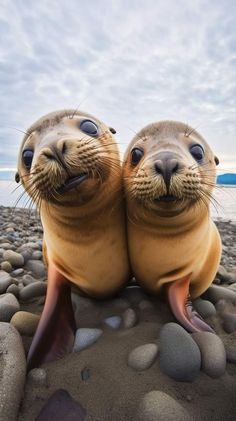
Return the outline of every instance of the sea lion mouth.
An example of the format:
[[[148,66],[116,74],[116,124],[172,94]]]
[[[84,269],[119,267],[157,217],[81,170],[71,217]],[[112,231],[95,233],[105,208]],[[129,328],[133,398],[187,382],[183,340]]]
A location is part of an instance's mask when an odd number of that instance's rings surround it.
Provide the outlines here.
[[[162,195],[164,196],[160,196],[157,200],[156,198],[155,201],[160,202],[173,202],[181,200],[177,197],[173,195]]]
[[[58,192],[60,193],[64,193],[69,191],[74,188],[78,186],[85,180],[90,176],[87,174],[80,174],[80,175],[68,178],[63,185],[59,188]]]

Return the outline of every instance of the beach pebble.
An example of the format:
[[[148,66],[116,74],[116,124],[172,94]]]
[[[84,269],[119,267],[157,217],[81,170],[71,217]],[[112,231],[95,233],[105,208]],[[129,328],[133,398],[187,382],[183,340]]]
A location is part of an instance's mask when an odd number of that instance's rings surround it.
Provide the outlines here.
[[[39,250],[35,250],[32,254],[32,260],[41,260],[42,258],[42,252]]]
[[[9,322],[14,314],[21,309],[18,301],[14,295],[10,293],[7,293],[5,294],[0,295],[0,321],[3,322]]]
[[[41,386],[46,386],[47,384],[47,375],[46,371],[42,368],[35,368],[31,370],[30,371],[27,379],[32,385]]]
[[[227,303],[224,299],[220,299],[215,305],[215,307],[217,311],[217,312],[222,313],[225,309],[227,305]]]
[[[1,264],[1,269],[6,272],[9,273],[13,270],[11,263],[7,261],[3,261]]]
[[[128,357],[128,365],[135,370],[140,371],[148,369],[154,362],[157,356],[158,352],[158,346],[155,344],[150,343],[148,344],[142,345],[137,347],[131,351]]]
[[[209,301],[199,298],[193,301],[193,305],[197,312],[204,318],[205,318],[217,315],[216,314],[216,310],[214,305]]]
[[[24,273],[24,269],[22,268],[17,268],[19,269],[15,269],[11,274],[13,276],[19,276],[23,274]]]
[[[0,294],[5,293],[5,292],[9,286],[12,282],[10,275],[6,272],[2,270],[0,270]]]
[[[206,293],[209,300],[214,304],[221,299],[232,302],[232,303],[236,304],[236,290],[235,292],[228,288],[222,287],[224,286],[211,285],[208,289]]]
[[[1,244],[1,248],[5,250],[10,250],[8,251],[12,250],[15,250],[15,246],[14,244],[10,244],[8,241],[7,243],[3,243]],[[5,252],[6,251],[4,251],[3,256]]]
[[[236,364],[236,349],[235,345],[228,345],[227,347],[227,344],[225,348],[226,350],[226,358],[228,362]]]
[[[6,250],[3,254],[3,259],[9,262],[12,266],[12,267],[16,268],[21,267],[24,265],[24,257],[19,253],[15,252],[11,250]]]
[[[86,297],[83,297],[76,293],[72,292],[71,297],[73,306],[78,312],[83,311],[89,308],[94,306],[94,304],[92,300]]]
[[[32,274],[38,278],[46,278],[46,271],[45,266],[43,262],[38,260],[28,260],[28,261],[25,266],[28,271],[32,272]]]
[[[102,334],[104,332],[100,329],[94,328],[78,328],[76,332],[74,345],[73,350],[73,352],[77,352],[82,350],[90,346],[96,342]]]
[[[24,286],[28,285],[34,282],[37,282],[37,279],[33,278],[31,275],[27,274],[26,274],[22,277],[22,281],[24,285]]]
[[[50,397],[46,403],[41,410],[39,414],[35,419],[35,421],[54,421],[52,420],[61,421],[67,420],[70,421],[84,421],[86,414],[86,410],[82,407],[78,401],[74,400],[66,390],[61,389],[54,392]]]
[[[110,316],[112,317],[107,317],[109,318],[104,319],[104,323],[110,327],[114,329],[118,329],[120,327],[122,320],[120,316]]]
[[[126,299],[118,297],[118,298],[113,299],[108,301],[108,305],[112,307],[112,308],[127,309],[130,305],[130,303]]]
[[[0,379],[0,420],[18,420],[18,413],[20,404],[24,391],[26,368],[25,354],[24,351],[21,338],[16,329],[11,325],[7,323],[0,323],[0,355],[4,357],[0,357],[0,370],[1,374]]]
[[[40,316],[29,312],[23,311],[19,311],[15,313],[11,319],[11,323],[18,331],[21,335],[28,336],[33,336],[37,328],[40,318]]]
[[[161,391],[154,390],[146,394],[143,398],[138,408],[137,421],[190,421],[193,419],[189,414],[177,401],[167,394]]]
[[[199,347],[201,354],[202,366],[202,370],[208,375],[213,378],[217,378],[221,376],[225,373],[226,365],[226,354],[224,346],[222,341],[217,335],[210,332],[198,332],[191,335]]]
[[[141,300],[138,306],[139,306],[140,310],[151,310],[153,308],[153,304],[148,300],[144,299],[142,300]]]
[[[21,252],[21,254],[24,258],[25,265],[32,257],[32,251],[29,249],[23,249]]]
[[[137,315],[135,311],[132,308],[127,308],[123,314],[123,326],[126,328],[132,328],[137,322]]]
[[[42,295],[45,295],[47,290],[47,285],[45,282],[41,281],[36,281],[26,286],[21,289],[19,295],[20,299],[25,301]]]
[[[221,265],[220,264],[217,272],[216,277],[220,279],[221,281],[226,282],[230,279],[230,276],[224,266]]]
[[[236,314],[230,313],[225,313],[227,312],[223,313],[221,317],[222,317],[223,323],[223,327],[226,333],[231,333],[235,331],[236,329]]]
[[[39,250],[40,248],[39,244],[36,242],[31,241],[29,242],[28,242],[22,245],[20,249],[21,250],[25,249],[26,247],[26,249],[35,250]]]
[[[9,293],[13,294],[17,299],[19,295],[19,289],[17,285],[13,284],[12,284],[7,288],[6,292]]]
[[[171,322],[172,323],[165,324],[160,333],[160,367],[163,372],[175,380],[180,381],[192,382],[196,378],[199,373],[201,365],[201,357],[199,348],[189,333],[178,324]]]

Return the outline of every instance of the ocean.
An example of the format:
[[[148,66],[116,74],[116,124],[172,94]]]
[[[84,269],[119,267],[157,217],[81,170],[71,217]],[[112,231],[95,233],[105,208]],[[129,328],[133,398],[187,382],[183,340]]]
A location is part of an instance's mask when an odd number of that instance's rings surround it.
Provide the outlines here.
[[[211,214],[214,219],[219,218],[229,219],[236,220],[236,187],[230,186],[223,186],[219,185],[215,191],[214,195],[216,202],[215,206],[211,205]],[[0,180],[0,206],[8,206],[26,207],[30,204],[28,198],[25,193],[19,201],[19,199],[23,192],[23,189],[14,181],[13,177],[12,180]]]

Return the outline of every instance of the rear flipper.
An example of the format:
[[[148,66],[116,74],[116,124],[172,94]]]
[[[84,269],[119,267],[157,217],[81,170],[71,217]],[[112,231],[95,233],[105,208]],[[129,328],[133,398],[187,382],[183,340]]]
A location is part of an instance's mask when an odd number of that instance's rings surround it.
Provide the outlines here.
[[[71,299],[71,289],[69,281],[62,275],[58,271],[51,263],[49,263],[48,274],[48,286],[45,304],[40,321],[32,342],[27,359],[27,370],[37,367],[46,362],[49,362],[61,358],[71,351],[73,346],[76,326]]]
[[[166,285],[168,301],[171,309],[178,322],[185,328],[190,332],[208,331],[209,332],[215,333],[213,329],[206,323],[193,307],[189,292],[189,286],[190,282],[191,274],[182,278],[170,283]]]

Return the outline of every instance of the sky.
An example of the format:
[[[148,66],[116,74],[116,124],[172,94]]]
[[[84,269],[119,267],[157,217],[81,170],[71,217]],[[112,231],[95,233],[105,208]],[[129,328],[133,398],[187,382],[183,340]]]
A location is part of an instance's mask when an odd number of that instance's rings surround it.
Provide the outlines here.
[[[39,117],[51,111],[68,108],[81,109],[94,115],[117,130],[116,138],[122,154],[135,134],[145,125],[157,121],[169,119],[182,121],[196,128],[206,139],[220,160],[223,171],[236,170],[236,0],[177,0],[74,0],[62,1],[0,0],[0,107],[1,113],[0,136],[0,169],[16,168],[18,151],[24,131]]]

